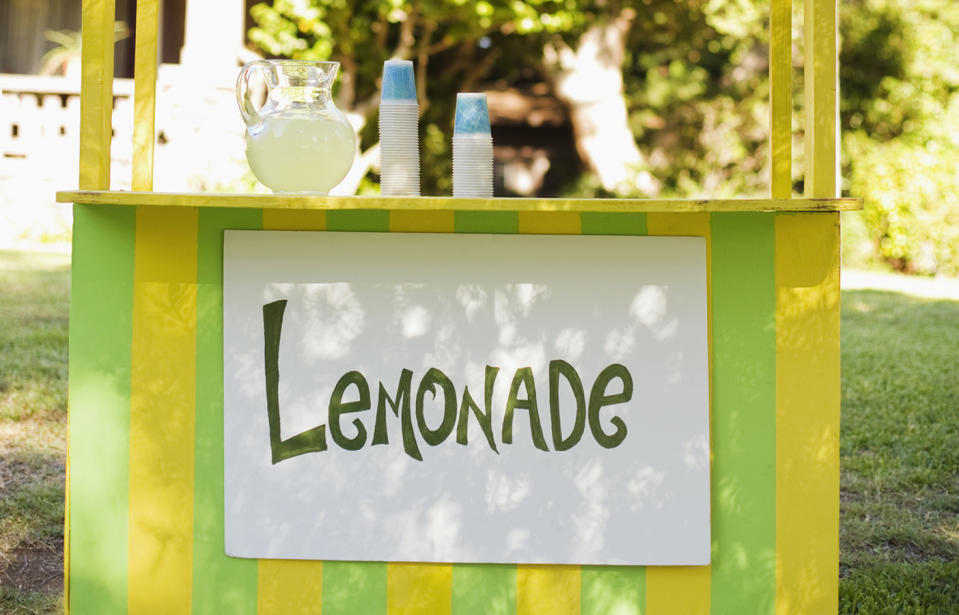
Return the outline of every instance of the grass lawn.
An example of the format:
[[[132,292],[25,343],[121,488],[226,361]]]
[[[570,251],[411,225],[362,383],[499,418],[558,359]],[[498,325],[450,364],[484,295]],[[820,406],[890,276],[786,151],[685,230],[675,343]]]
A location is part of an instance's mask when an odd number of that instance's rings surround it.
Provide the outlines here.
[[[859,290],[842,292],[841,531],[840,613],[878,615],[959,613],[959,300],[924,299],[887,291]]]
[[[66,445],[66,408],[69,263],[69,256],[0,251],[0,614],[60,613],[60,595],[62,591],[63,493]]]
[[[843,290],[842,303],[841,562],[840,613],[867,615],[925,615],[959,613],[959,299],[925,299],[905,293],[870,290]],[[65,433],[68,264],[66,257],[0,251],[0,614],[56,613],[60,610]]]

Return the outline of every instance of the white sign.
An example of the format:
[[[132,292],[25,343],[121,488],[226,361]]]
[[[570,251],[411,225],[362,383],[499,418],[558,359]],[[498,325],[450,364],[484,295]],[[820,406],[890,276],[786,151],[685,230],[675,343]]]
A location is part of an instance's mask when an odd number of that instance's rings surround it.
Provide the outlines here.
[[[225,552],[237,557],[385,561],[654,565],[706,565],[710,556],[707,319],[705,244],[703,238],[227,231],[224,244]]]

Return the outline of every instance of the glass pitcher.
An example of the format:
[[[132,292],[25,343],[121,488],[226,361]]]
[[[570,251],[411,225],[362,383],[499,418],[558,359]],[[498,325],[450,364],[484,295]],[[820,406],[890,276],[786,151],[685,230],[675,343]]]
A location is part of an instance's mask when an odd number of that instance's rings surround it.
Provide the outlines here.
[[[241,68],[236,87],[237,102],[246,125],[246,156],[251,169],[259,181],[275,192],[326,194],[346,176],[353,164],[356,148],[356,135],[347,118],[333,103],[331,89],[339,67],[339,62],[319,62],[284,60],[256,60]],[[268,92],[265,102],[258,110],[251,99],[251,79],[257,72],[261,73]]]

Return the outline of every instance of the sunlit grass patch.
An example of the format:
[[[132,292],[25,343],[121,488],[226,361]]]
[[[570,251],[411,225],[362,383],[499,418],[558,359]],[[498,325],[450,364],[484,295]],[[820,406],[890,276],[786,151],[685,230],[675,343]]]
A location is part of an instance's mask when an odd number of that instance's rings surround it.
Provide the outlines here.
[[[923,299],[886,291],[858,290],[843,292],[842,329],[841,527],[840,612],[852,614],[959,613],[959,300]]]
[[[66,396],[69,275],[67,256],[0,251],[0,612],[14,614],[55,613],[61,610],[64,479],[66,447]]]

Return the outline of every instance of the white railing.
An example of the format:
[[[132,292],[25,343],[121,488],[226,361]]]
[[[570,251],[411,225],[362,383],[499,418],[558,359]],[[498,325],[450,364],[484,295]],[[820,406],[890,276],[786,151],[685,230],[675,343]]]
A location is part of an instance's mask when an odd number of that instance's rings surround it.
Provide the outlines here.
[[[71,78],[0,74],[0,247],[24,238],[47,240],[68,238],[71,224],[70,207],[54,203],[55,191],[77,187],[79,139],[79,81]],[[246,171],[242,141],[243,125],[235,106],[232,86],[213,86],[175,66],[160,66],[157,88],[156,143],[154,185],[156,191],[211,191],[248,190],[251,186],[242,179]],[[133,119],[133,80],[114,79],[111,189],[118,190],[130,189]]]

